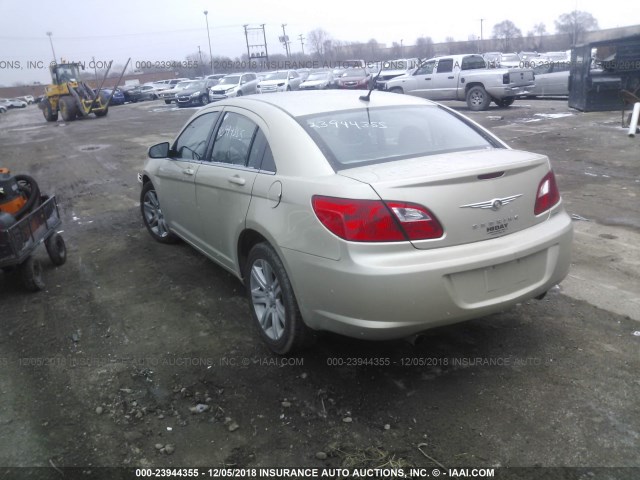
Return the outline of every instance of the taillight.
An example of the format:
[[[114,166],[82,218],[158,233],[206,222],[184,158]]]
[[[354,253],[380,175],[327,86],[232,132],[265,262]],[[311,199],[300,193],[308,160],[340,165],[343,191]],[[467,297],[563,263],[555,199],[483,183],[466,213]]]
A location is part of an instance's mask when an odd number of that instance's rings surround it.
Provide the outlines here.
[[[558,189],[553,171],[549,171],[543,178],[538,186],[534,210],[534,214],[538,215],[550,209],[560,201],[560,194]]]
[[[443,234],[442,226],[431,212],[423,206],[407,202],[351,199],[320,196],[314,196],[311,201],[315,213],[322,224],[334,234],[346,240],[361,242],[391,242],[440,238]]]

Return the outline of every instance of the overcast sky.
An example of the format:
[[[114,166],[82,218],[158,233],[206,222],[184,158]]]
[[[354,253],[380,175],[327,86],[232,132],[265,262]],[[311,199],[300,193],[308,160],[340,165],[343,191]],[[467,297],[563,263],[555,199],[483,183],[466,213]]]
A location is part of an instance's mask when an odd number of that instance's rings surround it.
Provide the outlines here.
[[[534,2],[508,2],[467,0],[445,1],[409,0],[398,1],[312,0],[267,1],[259,0],[190,0],[186,1],[112,0],[101,2],[58,2],[30,0],[0,0],[0,85],[11,85],[18,81],[47,83],[49,78],[47,67],[53,56],[46,32],[50,31],[56,56],[85,62],[114,60],[116,64],[124,64],[130,56],[134,62],[183,59],[201,49],[205,54],[209,48],[204,10],[208,10],[208,18],[213,54],[235,58],[246,52],[243,24],[258,26],[265,23],[269,53],[285,53],[277,37],[282,34],[283,22],[291,41],[292,52],[299,52],[301,47],[298,35],[306,35],[315,28],[323,28],[336,40],[365,42],[372,38],[389,46],[394,42],[413,45],[418,36],[429,36],[437,43],[450,36],[457,40],[467,40],[471,34],[480,36],[480,18],[484,19],[483,38],[491,37],[492,26],[506,19],[512,20],[524,35],[538,23],[544,23],[549,33],[555,33],[555,21],[559,15],[576,9],[589,12],[598,20],[601,29],[640,24],[640,8],[636,2],[625,0],[538,0]],[[309,53],[310,45],[305,45],[305,52]]]

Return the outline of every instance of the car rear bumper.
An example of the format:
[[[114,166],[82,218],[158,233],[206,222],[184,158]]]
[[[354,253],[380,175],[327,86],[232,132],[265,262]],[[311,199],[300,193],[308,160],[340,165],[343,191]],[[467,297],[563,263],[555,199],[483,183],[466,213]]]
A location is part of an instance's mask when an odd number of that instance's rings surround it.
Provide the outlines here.
[[[481,242],[430,250],[407,249],[405,245],[392,246],[382,255],[376,245],[360,245],[343,250],[342,259],[336,261],[283,248],[283,256],[291,276],[301,312],[306,323],[313,329],[330,331],[353,337],[374,340],[401,338],[435,327],[480,317],[503,310],[524,300],[539,296],[561,281],[568,274],[573,229],[570,217],[562,210],[544,223],[517,233]]]

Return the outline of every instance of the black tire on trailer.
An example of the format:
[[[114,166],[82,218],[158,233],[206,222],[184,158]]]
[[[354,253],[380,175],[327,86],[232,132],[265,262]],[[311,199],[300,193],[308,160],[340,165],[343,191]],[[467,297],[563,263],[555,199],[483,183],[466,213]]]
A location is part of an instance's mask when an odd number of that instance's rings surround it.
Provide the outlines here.
[[[42,102],[42,107],[43,113],[45,120],[49,122],[53,122],[57,121],[58,117],[58,111],[54,110],[49,99],[44,99]]]
[[[63,238],[60,234],[56,232],[49,237],[45,242],[45,246],[48,254],[53,264],[57,266],[63,265],[67,259],[67,252],[66,245]]]
[[[77,111],[77,107],[74,99],[70,96],[63,96],[59,98],[59,110],[63,120],[69,122],[75,120]]]
[[[39,260],[31,256],[29,256],[18,268],[22,282],[26,289],[32,292],[37,292],[43,290],[45,286],[42,276],[42,267]]]

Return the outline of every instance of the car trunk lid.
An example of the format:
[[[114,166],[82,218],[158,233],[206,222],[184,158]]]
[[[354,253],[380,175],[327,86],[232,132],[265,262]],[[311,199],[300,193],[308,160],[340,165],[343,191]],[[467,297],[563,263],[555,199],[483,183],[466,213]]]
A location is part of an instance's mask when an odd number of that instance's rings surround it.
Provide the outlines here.
[[[548,157],[538,154],[507,149],[486,149],[429,156],[341,170],[338,174],[369,184],[384,202],[397,201],[416,203],[426,207],[438,219],[444,230],[443,236],[433,240],[419,240],[411,242],[416,248],[425,249],[470,243],[508,235],[525,229],[544,221],[548,218],[548,212],[535,216],[534,209],[538,188],[542,179],[549,171]]]

